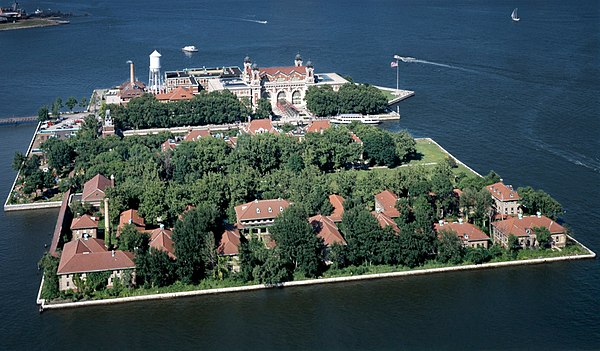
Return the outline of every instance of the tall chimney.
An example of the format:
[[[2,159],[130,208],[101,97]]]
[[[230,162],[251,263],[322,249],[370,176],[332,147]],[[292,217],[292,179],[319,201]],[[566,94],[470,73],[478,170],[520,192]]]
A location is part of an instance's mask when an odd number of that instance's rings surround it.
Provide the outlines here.
[[[130,62],[130,81],[133,85],[135,81],[134,72],[134,64],[131,60]]]
[[[105,239],[104,237],[105,242],[108,242],[108,240],[106,239],[110,238],[110,229],[109,210],[108,199],[106,196],[104,199],[104,210],[105,208],[104,217],[105,229],[104,234],[105,232]]]

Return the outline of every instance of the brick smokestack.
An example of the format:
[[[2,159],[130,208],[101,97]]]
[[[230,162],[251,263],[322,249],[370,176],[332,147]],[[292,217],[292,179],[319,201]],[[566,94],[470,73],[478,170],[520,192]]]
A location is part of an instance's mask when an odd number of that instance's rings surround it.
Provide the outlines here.
[[[130,82],[133,84],[135,82],[134,71],[134,63],[131,61],[129,61],[130,65]]]

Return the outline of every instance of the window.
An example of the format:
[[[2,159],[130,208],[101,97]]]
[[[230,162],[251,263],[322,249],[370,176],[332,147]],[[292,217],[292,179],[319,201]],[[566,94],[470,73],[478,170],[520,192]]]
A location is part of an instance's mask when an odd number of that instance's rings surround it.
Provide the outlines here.
[[[268,212],[271,213],[273,212],[271,207],[268,207]]]
[[[67,281],[66,284],[67,287],[69,287],[69,281]]]
[[[260,209],[258,208],[256,208],[256,213],[260,213]]]
[[[282,206],[280,206],[280,212],[284,212],[282,211],[284,210]]]

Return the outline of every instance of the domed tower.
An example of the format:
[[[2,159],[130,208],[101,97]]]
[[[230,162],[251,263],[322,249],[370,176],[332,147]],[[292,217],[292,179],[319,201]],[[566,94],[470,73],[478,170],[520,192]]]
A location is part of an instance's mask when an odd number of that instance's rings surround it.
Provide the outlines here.
[[[155,49],[151,55],[150,53],[149,79],[148,90],[153,93],[156,94],[163,91],[163,79],[160,72],[161,66],[160,59],[162,55]]]
[[[243,68],[242,77],[245,82],[249,83],[251,79],[251,72],[252,62],[249,56],[246,56],[244,59],[243,64]]]
[[[301,55],[298,53],[295,57],[295,66],[298,67],[302,66],[303,62]]]
[[[259,68],[257,64],[253,64],[252,67],[252,72],[251,70],[252,76],[251,85],[260,85],[260,72]]]
[[[315,83],[314,71],[314,67],[311,61],[309,60],[306,65],[306,82],[309,83]]]

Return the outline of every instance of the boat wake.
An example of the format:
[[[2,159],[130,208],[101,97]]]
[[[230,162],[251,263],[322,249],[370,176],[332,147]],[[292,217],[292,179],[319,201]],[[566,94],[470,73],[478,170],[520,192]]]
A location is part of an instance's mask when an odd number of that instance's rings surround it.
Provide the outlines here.
[[[239,18],[239,20],[250,22],[262,24],[267,24],[268,22],[269,21],[263,20],[255,20],[249,19]]]
[[[441,67],[452,69],[460,70],[465,72],[476,73],[480,73],[478,71],[452,65],[434,62],[418,59],[410,57],[404,57],[400,60],[407,63],[419,63],[431,65]]]
[[[536,140],[535,146],[552,154],[556,156],[560,157],[569,162],[575,165],[590,169],[591,170],[596,173],[600,173],[600,160],[592,158],[574,151],[564,151],[556,148],[540,140]]]

